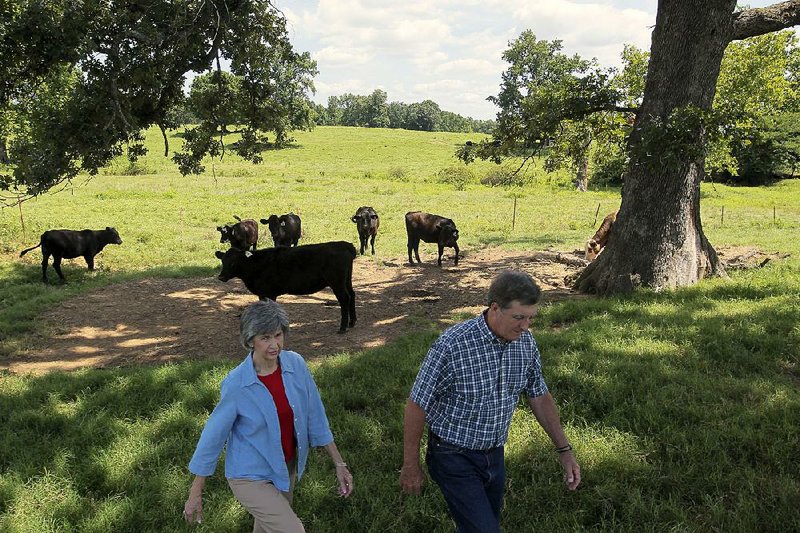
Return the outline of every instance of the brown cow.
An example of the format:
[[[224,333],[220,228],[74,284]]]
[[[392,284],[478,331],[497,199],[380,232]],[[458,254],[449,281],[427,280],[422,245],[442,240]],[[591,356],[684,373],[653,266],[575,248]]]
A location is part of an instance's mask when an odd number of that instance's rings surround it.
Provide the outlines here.
[[[603,220],[599,228],[594,235],[587,242],[585,252],[585,259],[589,261],[593,261],[605,246],[608,240],[610,232],[616,219],[618,211],[614,211],[606,216]]]
[[[454,247],[454,265],[458,265],[459,249],[457,242],[459,233],[453,220],[437,215],[415,211],[406,213],[405,218],[408,239],[407,243],[409,263],[413,265],[412,250],[418,263],[421,263],[418,251],[420,241],[438,244],[438,255],[437,264],[441,266],[444,247]]]
[[[258,238],[258,226],[255,220],[251,219],[242,219],[234,214],[233,216],[238,222],[234,224],[227,224],[216,228],[221,233],[220,243],[230,242],[232,248],[243,250],[256,250]]]

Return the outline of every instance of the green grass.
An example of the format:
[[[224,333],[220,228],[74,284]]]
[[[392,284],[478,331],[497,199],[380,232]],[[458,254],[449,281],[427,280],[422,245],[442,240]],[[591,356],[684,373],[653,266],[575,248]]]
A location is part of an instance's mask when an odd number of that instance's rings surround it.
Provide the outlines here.
[[[583,470],[584,484],[575,494],[564,490],[553,448],[527,408],[517,410],[507,448],[508,488],[503,520],[505,531],[790,531],[800,529],[800,303],[800,244],[800,182],[790,181],[762,189],[703,185],[703,226],[715,246],[746,245],[793,255],[762,269],[659,294],[643,292],[624,298],[577,300],[545,306],[533,327],[542,349],[545,373]],[[0,211],[0,357],[13,357],[27,348],[29,335],[42,327],[37,318],[48,306],[104,284],[145,276],[209,276],[217,271],[218,234],[213,228],[236,214],[255,218],[292,209],[302,215],[306,242],[357,238],[349,218],[359,205],[373,205],[383,217],[376,250],[383,259],[405,255],[402,213],[415,208],[454,217],[466,252],[492,244],[511,249],[576,249],[590,232],[599,202],[600,218],[618,204],[618,190],[575,193],[543,175],[519,192],[515,230],[509,228],[513,199],[509,192],[470,184],[463,192],[435,182],[435,172],[452,164],[452,150],[466,135],[322,127],[299,136],[296,148],[265,154],[265,164],[256,167],[227,155],[211,175],[183,179],[162,156],[150,155],[139,166],[152,174],[120,177],[128,162],[120,160],[105,174],[60,193],[23,204],[27,238],[23,238],[17,209]],[[207,361],[111,370],[90,370],[34,376],[0,376],[0,531],[185,531],[180,515],[191,480],[185,468],[207,415],[217,399],[219,381],[235,363]],[[333,471],[324,453],[312,454],[308,474],[297,488],[296,509],[309,531],[451,531],[441,494],[430,485],[421,498],[401,497],[397,480],[402,451],[402,408],[420,361],[437,333],[421,322],[419,333],[378,349],[337,355],[311,364],[340,449],[355,474],[356,492],[348,501],[335,497]],[[44,286],[39,280],[38,249],[21,260],[15,256],[49,227],[97,228],[116,225],[125,244],[108,247],[98,258],[99,271],[89,274],[80,260],[66,262],[67,285]],[[231,496],[220,466],[206,487],[206,521],[196,531],[249,531],[253,522]],[[149,136],[153,152],[159,151],[157,134]]]

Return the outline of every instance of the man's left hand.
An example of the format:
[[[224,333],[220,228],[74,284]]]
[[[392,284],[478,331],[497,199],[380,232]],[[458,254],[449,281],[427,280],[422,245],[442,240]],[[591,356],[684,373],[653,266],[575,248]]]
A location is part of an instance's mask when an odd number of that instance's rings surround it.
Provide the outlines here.
[[[564,471],[564,480],[568,489],[572,491],[576,489],[580,483],[581,479],[581,472],[578,464],[572,451],[568,451],[559,454],[559,460]]]

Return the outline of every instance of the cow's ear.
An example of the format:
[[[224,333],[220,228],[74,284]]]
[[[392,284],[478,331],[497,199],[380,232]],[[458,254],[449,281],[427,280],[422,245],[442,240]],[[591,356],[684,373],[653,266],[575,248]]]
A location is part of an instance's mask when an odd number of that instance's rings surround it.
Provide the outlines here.
[[[374,219],[378,219],[378,215],[376,213],[372,213],[374,214],[371,214],[371,219],[376,220]]]
[[[245,257],[249,258],[253,255],[251,251],[250,252],[249,250],[244,252]]]
[[[458,229],[457,231],[456,229],[453,233],[453,237],[457,239],[459,235]]]
[[[215,256],[219,259],[223,259],[225,255],[224,253],[220,251],[216,251],[215,254]]]
[[[217,226],[216,229],[217,231],[222,232],[222,228],[221,226]]]
[[[351,217],[351,221],[355,223],[359,222],[358,221],[357,216],[355,215]]]

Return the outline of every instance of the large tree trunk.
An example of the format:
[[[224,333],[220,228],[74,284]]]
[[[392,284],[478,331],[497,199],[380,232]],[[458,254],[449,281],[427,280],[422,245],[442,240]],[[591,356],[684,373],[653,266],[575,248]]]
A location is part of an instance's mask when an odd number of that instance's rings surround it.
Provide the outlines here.
[[[715,251],[704,235],[700,214],[699,184],[704,172],[704,158],[683,154],[660,167],[651,163],[655,154],[643,154],[635,149],[649,126],[664,122],[671,112],[690,105],[702,109],[711,108],[724,50],[732,39],[750,35],[743,26],[741,14],[733,15],[736,0],[659,0],[643,102],[629,142],[630,167],[623,186],[622,204],[605,250],[585,269],[576,282],[577,290],[602,294],[629,292],[640,286],[660,289],[692,284],[708,275],[725,273]],[[781,7],[794,9],[799,2],[784,2]],[[697,143],[702,142],[702,130],[694,133]]]
[[[582,192],[586,192],[588,187],[588,168],[589,162],[588,157],[582,157],[579,163],[576,174],[575,180],[575,184],[576,190]]]
[[[0,137],[0,164],[10,164],[10,160],[8,156],[7,149],[6,140],[4,137]]]

